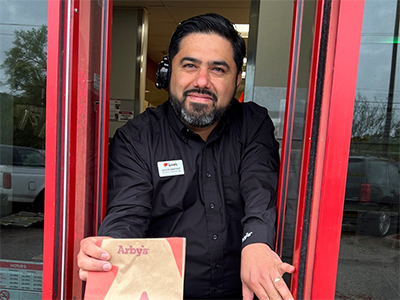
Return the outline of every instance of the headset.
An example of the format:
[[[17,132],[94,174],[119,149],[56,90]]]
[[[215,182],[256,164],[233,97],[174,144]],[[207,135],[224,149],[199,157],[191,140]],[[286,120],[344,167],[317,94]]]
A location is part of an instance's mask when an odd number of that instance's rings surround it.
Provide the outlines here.
[[[163,89],[168,88],[169,84],[170,70],[170,63],[167,55],[164,55],[163,59],[158,65],[156,73],[156,88],[161,89],[159,90]]]

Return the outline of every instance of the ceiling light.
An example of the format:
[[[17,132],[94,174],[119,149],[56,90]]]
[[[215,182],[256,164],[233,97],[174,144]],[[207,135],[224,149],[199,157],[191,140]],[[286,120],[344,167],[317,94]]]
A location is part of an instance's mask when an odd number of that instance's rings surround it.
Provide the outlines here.
[[[249,26],[249,24],[234,24],[235,29],[239,32],[243,39],[244,38],[248,38]]]

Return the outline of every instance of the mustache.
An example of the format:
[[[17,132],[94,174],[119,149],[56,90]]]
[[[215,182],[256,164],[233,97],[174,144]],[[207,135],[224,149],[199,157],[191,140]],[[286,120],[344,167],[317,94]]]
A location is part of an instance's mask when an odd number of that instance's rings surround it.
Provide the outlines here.
[[[183,94],[183,97],[186,98],[189,93],[194,93],[207,95],[211,96],[214,102],[217,102],[218,98],[217,99],[217,95],[210,91],[206,89],[195,88],[195,89],[186,90]]]

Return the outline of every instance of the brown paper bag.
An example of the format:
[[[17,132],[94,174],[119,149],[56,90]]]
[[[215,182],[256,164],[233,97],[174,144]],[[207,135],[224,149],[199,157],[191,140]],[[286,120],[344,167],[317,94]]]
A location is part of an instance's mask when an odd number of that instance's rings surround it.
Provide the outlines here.
[[[110,262],[113,266],[112,270],[108,272],[89,272],[85,292],[85,300],[97,300],[101,299],[108,300],[120,300],[124,299],[135,300],[183,300],[183,286],[185,262],[186,238],[159,238],[157,239],[106,239],[102,241],[100,247],[108,251],[111,256]]]

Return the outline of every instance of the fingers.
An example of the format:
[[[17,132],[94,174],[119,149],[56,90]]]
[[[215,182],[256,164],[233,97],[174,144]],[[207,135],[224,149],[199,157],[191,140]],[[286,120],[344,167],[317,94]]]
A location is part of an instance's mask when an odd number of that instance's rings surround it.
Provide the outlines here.
[[[272,280],[265,280],[257,286],[255,286],[254,292],[260,300],[278,300],[283,299],[285,298],[281,298],[281,296],[279,292],[272,282]]]
[[[100,242],[109,237],[89,237],[81,241],[81,247],[79,253],[77,257],[77,262],[79,269],[79,276],[81,280],[85,281],[87,278],[88,271],[111,271],[112,265],[108,261],[110,258],[110,254],[106,251],[99,247],[98,244],[102,244]]]
[[[253,287],[253,290],[257,296],[260,300],[293,300],[292,294],[291,293],[284,281],[281,277],[277,277],[268,281],[264,281],[263,283]]]
[[[83,269],[79,269],[79,277],[82,281],[86,281],[87,280],[88,272],[89,271],[84,271]]]
[[[251,293],[251,298],[247,298],[250,294],[247,290],[254,292],[260,300],[275,300],[282,299],[286,300],[293,299],[289,289],[281,276],[286,273],[293,273],[295,270],[294,266],[282,262],[279,256],[266,244],[250,244],[243,248],[242,255],[241,276],[244,288],[243,291],[243,299],[253,299]]]
[[[280,296],[279,298],[276,299],[292,300],[293,298],[291,293],[283,279],[281,277],[277,277],[273,279],[273,281],[274,289],[278,291]],[[275,299],[273,298],[272,298],[270,299]]]
[[[253,300],[254,298],[254,293],[250,290],[246,284],[243,284],[242,286],[242,290],[243,300]]]
[[[288,273],[292,274],[295,270],[295,267],[287,263],[282,263],[278,265],[278,269],[281,274]]]

